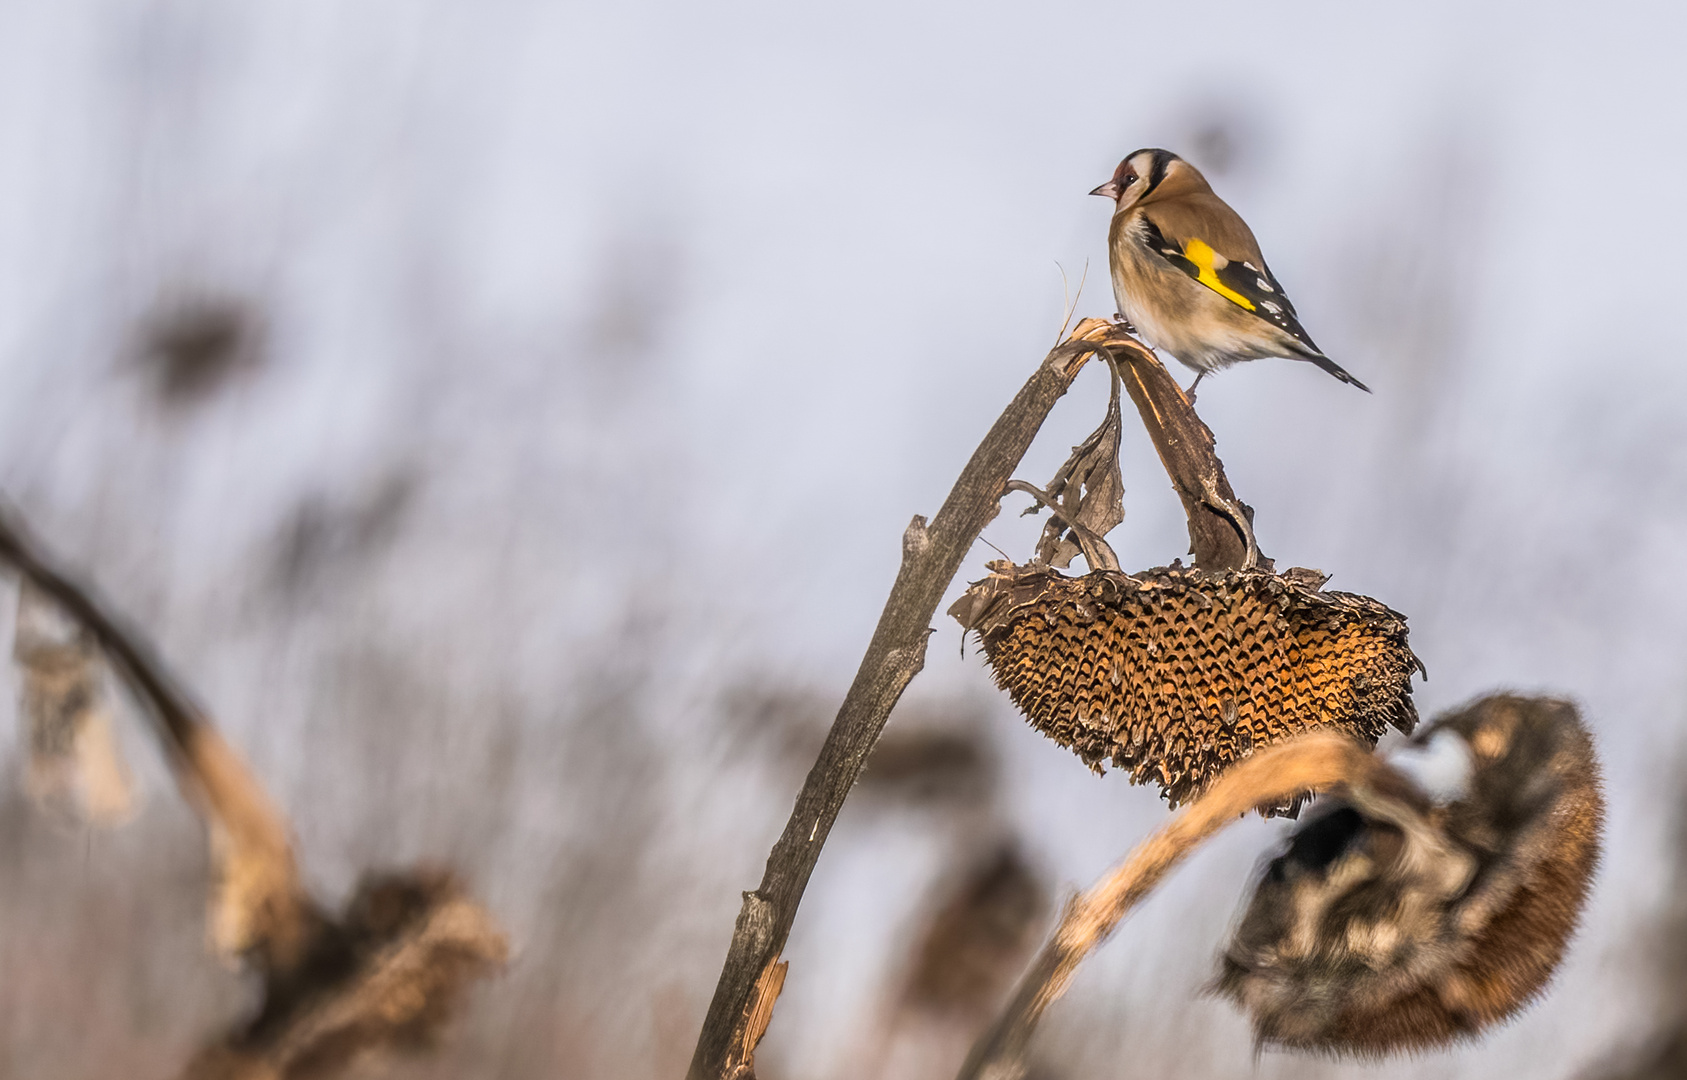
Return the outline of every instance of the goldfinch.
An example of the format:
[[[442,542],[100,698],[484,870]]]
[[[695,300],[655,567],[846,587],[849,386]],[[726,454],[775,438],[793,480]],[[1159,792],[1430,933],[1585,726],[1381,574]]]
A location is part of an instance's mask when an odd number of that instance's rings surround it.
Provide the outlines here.
[[[1090,193],[1116,200],[1109,233],[1111,275],[1119,311],[1151,345],[1168,353],[1198,373],[1190,395],[1205,374],[1237,362],[1266,357],[1282,357],[1310,361],[1337,378],[1369,392],[1367,387],[1322,353],[1302,328],[1294,308],[1264,261],[1252,232],[1235,211],[1217,197],[1198,169],[1164,149],[1142,149],[1122,160],[1112,179]]]

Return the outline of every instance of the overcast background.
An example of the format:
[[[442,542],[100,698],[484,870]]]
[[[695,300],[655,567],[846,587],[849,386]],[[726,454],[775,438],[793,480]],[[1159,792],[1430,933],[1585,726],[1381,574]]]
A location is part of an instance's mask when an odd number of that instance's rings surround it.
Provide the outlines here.
[[[1129,150],[1162,145],[1190,157],[1250,224],[1316,340],[1376,393],[1364,395],[1301,363],[1262,361],[1203,382],[1199,404],[1268,554],[1405,611],[1431,679],[1416,690],[1425,716],[1499,687],[1571,695],[1596,730],[1610,782],[1610,845],[1588,918],[1550,997],[1477,1045],[1378,1067],[1253,1054],[1243,1018],[1200,992],[1248,875],[1284,824],[1245,821],[1180,871],[1081,975],[1038,1041],[1043,1076],[1569,1077],[1644,1034],[1652,1020],[1646,933],[1664,896],[1685,710],[1687,379],[1681,340],[1683,9],[1675,4],[644,3],[0,2],[0,490],[161,643],[293,817],[312,884],[339,898],[365,866],[449,860],[512,930],[518,954],[508,976],[480,990],[440,1055],[399,1075],[644,1077],[683,1071],[733,923],[878,616],[910,514],[934,512],[978,439],[1050,346],[1086,267],[1077,315],[1110,315],[1104,201],[1086,196]],[[852,799],[814,878],[787,951],[791,976],[757,1065],[770,1080],[864,1076],[918,921],[974,852],[1009,838],[1049,896],[1088,882],[1163,818],[1163,803],[1031,733],[940,616],[928,663],[890,728],[960,731],[990,766],[960,795]],[[138,724],[121,729],[146,800],[136,822],[112,834],[45,825],[22,799],[20,737],[10,688],[0,695],[0,1073],[20,1077],[167,1076],[249,1001],[201,946],[201,841]],[[1187,547],[1179,506],[1145,438],[1126,432],[1127,520],[1113,538],[1127,569],[1161,565]],[[1020,475],[1041,482],[1101,415],[1107,384],[1092,368],[1054,413]],[[205,374],[171,372],[167,328],[212,311],[236,341]],[[1023,559],[1038,525],[1005,512],[986,538]],[[996,555],[980,544],[952,593]]]

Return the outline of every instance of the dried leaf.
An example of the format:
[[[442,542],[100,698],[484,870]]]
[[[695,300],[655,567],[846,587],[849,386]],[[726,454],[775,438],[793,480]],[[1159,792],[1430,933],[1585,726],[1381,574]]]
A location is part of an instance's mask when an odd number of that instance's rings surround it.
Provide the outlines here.
[[[1112,374],[1110,401],[1102,424],[1076,448],[1046,487],[1046,494],[1059,505],[1064,520],[1056,518],[1047,524],[1038,548],[1038,561],[1054,568],[1066,568],[1081,549],[1071,527],[1073,523],[1100,539],[1124,520],[1123,496],[1124,488],[1119,461],[1121,439],[1120,376],[1110,363]],[[1113,566],[1094,566],[1090,569],[1117,569],[1116,559]]]

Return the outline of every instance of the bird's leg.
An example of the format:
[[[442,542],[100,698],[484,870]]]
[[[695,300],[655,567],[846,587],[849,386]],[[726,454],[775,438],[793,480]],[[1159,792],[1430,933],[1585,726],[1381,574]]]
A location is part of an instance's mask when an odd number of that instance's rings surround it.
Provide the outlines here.
[[[1115,326],[1127,333],[1134,334],[1138,334],[1137,330],[1127,317],[1122,312],[1115,312],[1112,320]]]
[[[1187,400],[1192,404],[1196,401],[1196,389],[1207,371],[1203,370],[1197,373],[1196,379],[1184,393]]]
[[[1240,569],[1246,571],[1255,569],[1258,565],[1261,555],[1251,523],[1241,505],[1233,499],[1226,499],[1217,491],[1216,480],[1210,473],[1202,476],[1203,498],[1205,505],[1229,519],[1243,537],[1245,545],[1244,559]]]

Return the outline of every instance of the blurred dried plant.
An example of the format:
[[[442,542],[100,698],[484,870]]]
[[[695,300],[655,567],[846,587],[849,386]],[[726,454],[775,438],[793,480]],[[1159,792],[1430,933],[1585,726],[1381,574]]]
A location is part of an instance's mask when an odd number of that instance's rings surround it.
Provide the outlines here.
[[[167,405],[186,405],[204,398],[234,376],[258,364],[261,332],[258,319],[246,305],[228,297],[204,295],[186,298],[161,307],[142,329],[141,360],[152,371],[159,398]]]
[[[1250,1012],[1259,1041],[1296,1048],[1377,1055],[1399,1049],[1420,1050],[1475,1033],[1515,1012],[1540,993],[1559,961],[1582,910],[1600,847],[1604,805],[1591,740],[1572,706],[1556,699],[1495,695],[1434,723],[1409,748],[1383,760],[1343,736],[1318,731],[1270,748],[1224,772],[1206,793],[1143,844],[1113,873],[1067,907],[1059,929],[1022,980],[1012,1002],[970,1055],[961,1078],[1018,1078],[1029,1041],[1044,1010],[1063,994],[1079,964],[1188,852],[1248,809],[1306,789],[1334,789],[1265,873],[1226,952],[1216,989]]]
[[[1050,904],[1049,888],[1003,820],[995,819],[995,835],[982,835],[951,853],[951,864],[917,918],[907,959],[888,994],[876,1037],[864,1041],[863,1063],[842,1073],[885,1079],[927,1077],[952,1073],[979,1032],[994,1014],[1040,938]]]
[[[1573,705],[1557,699],[1494,695],[1435,721],[1387,766],[1354,778],[1295,833],[1286,852],[1271,861],[1224,956],[1216,990],[1249,1011],[1260,1043],[1377,1057],[1395,1049],[1419,1050],[1470,1037],[1511,1015],[1542,993],[1578,922],[1599,856],[1604,804],[1592,742]]]
[[[131,818],[136,808],[134,785],[115,738],[113,702],[107,688],[105,664],[91,635],[30,582],[25,580],[19,589],[13,654],[21,674],[20,711],[28,727],[29,757],[27,788],[33,800],[49,811],[98,825],[115,825]]]
[[[1625,1060],[1615,1068],[1604,1067],[1589,1074],[1604,1080],[1678,1080],[1687,1075],[1687,1025],[1678,1025],[1661,1030],[1642,1048],[1619,1056]]]
[[[1669,838],[1674,865],[1664,893],[1664,905],[1654,924],[1638,940],[1643,957],[1636,966],[1644,969],[1646,988],[1656,1008],[1649,1031],[1635,1044],[1617,1046],[1600,1055],[1599,1064],[1581,1074],[1585,1080],[1672,1080],[1687,1075],[1687,793],[1677,792],[1674,827]],[[1682,762],[1676,761],[1670,771],[1673,776],[1682,776]]]
[[[1045,1010],[1065,993],[1080,963],[1114,931],[1120,921],[1156,887],[1166,874],[1211,836],[1255,807],[1276,804],[1300,792],[1364,778],[1382,766],[1350,738],[1325,731],[1316,731],[1259,752],[1220,775],[1207,791],[1135,850],[1103,880],[1067,904],[1058,927],[1020,981],[1008,1005],[975,1046],[958,1074],[961,1080],[1019,1080],[1026,1075],[1026,1056],[1031,1038]]]
[[[975,730],[951,724],[915,721],[908,726],[885,734],[875,747],[863,771],[859,785],[862,795],[896,800],[919,806],[949,806],[963,809],[987,807],[995,794],[998,764],[989,744]]]
[[[429,1049],[471,982],[506,962],[508,948],[501,930],[482,907],[465,898],[449,872],[426,869],[364,879],[340,922],[321,926],[306,958],[285,972],[271,975],[262,1012],[202,1052],[183,1074],[184,1080],[305,1080],[336,1075],[365,1052],[392,1046]]]
[[[963,697],[945,698],[902,705],[902,722],[879,738],[863,768],[856,787],[856,797],[904,807],[987,811],[996,792],[1000,764],[985,730],[986,717],[978,700]],[[783,775],[802,776],[824,740],[831,704],[817,691],[761,677],[732,684],[719,697],[719,709],[732,734],[743,742],[745,750],[764,758]]]
[[[275,586],[289,595],[304,592],[326,580],[339,580],[334,571],[358,565],[391,541],[417,496],[421,480],[415,468],[400,465],[379,476],[367,489],[339,499],[316,493],[301,500],[280,531],[274,570]]]
[[[333,920],[309,895],[301,882],[288,824],[248,768],[156,655],[144,635],[120,622],[93,593],[62,572],[11,511],[0,506],[0,556],[74,620],[91,649],[96,642],[148,708],[184,796],[206,821],[214,867],[207,936],[221,956],[248,964],[264,981],[264,1003],[258,1014],[197,1058],[186,1074],[197,1079],[261,1077],[288,1080],[331,1076],[368,1050],[422,1041],[445,1019],[467,983],[504,963],[508,946],[492,917],[463,896],[449,873],[428,869],[366,881],[342,918]]]
[[[972,1026],[988,1018],[1000,1006],[1001,998],[1036,944],[1049,903],[1048,890],[1016,842],[1004,840],[985,850],[948,887],[947,895],[934,909],[912,953],[912,961],[898,998],[901,1008]]]

